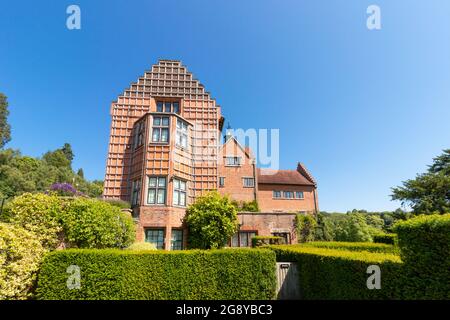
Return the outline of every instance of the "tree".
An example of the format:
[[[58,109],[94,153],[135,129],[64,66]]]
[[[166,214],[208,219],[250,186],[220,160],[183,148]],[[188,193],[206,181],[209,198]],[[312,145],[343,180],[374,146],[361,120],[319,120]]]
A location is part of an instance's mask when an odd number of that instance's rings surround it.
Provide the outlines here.
[[[392,188],[392,200],[400,200],[403,205],[409,204],[412,208],[415,214],[427,214],[438,213],[443,214],[450,211],[450,149],[445,149],[443,154],[433,159],[433,164],[429,168],[427,172],[422,174],[417,175],[415,179],[404,181],[402,186]]]
[[[61,149],[60,149],[63,153],[65,155],[66,159],[70,161],[71,164],[74,158],[74,153],[73,153],[71,145],[69,143],[65,143]]]
[[[363,214],[359,213],[351,213],[346,215],[345,219],[341,220],[336,224],[335,237],[335,241],[361,242],[372,242],[371,230],[367,223],[365,218]]]
[[[82,168],[81,168],[77,171],[77,175],[81,178],[84,179],[84,172]]]
[[[9,124],[8,123],[7,119],[9,114],[8,107],[7,97],[4,94],[0,93],[0,149],[4,147],[11,139],[11,129]]]
[[[296,217],[296,221],[295,221],[298,238],[298,242],[301,243],[315,240],[315,229],[317,225],[317,223],[314,217],[308,214],[298,214]]]
[[[217,191],[212,191],[200,197],[191,205],[187,209],[185,220],[189,230],[189,243],[191,248],[208,249],[214,249],[223,247],[232,236],[236,233],[238,229],[237,210],[228,197],[222,196]]]

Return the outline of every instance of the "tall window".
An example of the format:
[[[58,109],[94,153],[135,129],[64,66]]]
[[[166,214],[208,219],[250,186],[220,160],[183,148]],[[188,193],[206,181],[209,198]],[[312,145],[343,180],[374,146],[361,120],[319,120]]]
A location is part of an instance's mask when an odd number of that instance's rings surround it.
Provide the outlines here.
[[[183,231],[179,229],[172,229],[171,231],[172,235],[171,244],[171,250],[182,250],[183,248],[182,243],[183,245]]]
[[[132,182],[132,190],[131,205],[134,206],[138,205],[139,203],[140,194],[141,186],[141,180],[136,180]]]
[[[219,177],[219,187],[224,187],[225,181],[225,177]]]
[[[133,142],[134,142],[134,149],[135,149],[140,146],[143,145],[144,135],[144,122],[142,121],[140,121],[135,127]]]
[[[164,249],[164,241],[165,243],[164,234],[164,229],[146,229],[145,233],[146,237],[145,241],[151,243],[155,245],[157,249]]]
[[[226,157],[226,165],[229,166],[240,166],[241,160],[241,158],[239,157]]]
[[[174,184],[173,203],[175,205],[182,206],[186,206],[186,181],[184,181],[177,179],[173,179]]]
[[[152,142],[168,142],[169,140],[169,117],[162,117],[156,116],[153,117],[153,121]]]
[[[254,231],[240,231],[236,233],[232,236],[231,243],[231,247],[248,247],[252,246],[252,241],[251,239],[256,236],[256,232]]]
[[[187,149],[188,133],[188,124],[183,121],[179,119],[177,119],[177,123],[176,140],[176,146],[186,149]]]
[[[149,177],[148,184],[148,190],[147,203],[150,204],[165,204],[166,192],[166,178],[164,177]]]
[[[254,187],[255,183],[254,182],[254,178],[252,178],[244,177],[243,180],[243,186],[246,187]]]
[[[273,198],[281,198],[282,197],[281,192],[282,191],[273,191]]]
[[[179,102],[166,102],[158,101],[157,104],[157,112],[174,113],[180,113],[180,107]]]
[[[295,191],[296,197],[296,198],[300,199],[304,199],[304,193],[299,191],[297,191],[296,193]]]

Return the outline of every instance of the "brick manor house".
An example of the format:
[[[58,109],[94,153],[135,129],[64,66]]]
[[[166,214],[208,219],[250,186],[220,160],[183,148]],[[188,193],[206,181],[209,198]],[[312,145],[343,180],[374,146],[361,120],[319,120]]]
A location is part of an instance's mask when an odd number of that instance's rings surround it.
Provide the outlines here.
[[[199,196],[210,190],[216,190],[238,201],[257,201],[261,212],[239,212],[239,231],[229,240],[229,246],[236,247],[250,246],[253,235],[273,235],[282,236],[288,244],[296,242],[294,220],[297,213],[315,214],[318,210],[317,183],[303,164],[299,163],[296,170],[271,170],[257,168],[251,149],[242,146],[228,131],[223,141],[221,137],[224,121],[221,112],[221,108],[200,83],[178,60],[161,60],[120,95],[111,105],[111,126],[104,187],[104,198],[125,200],[131,203],[133,215],[137,224],[137,240],[155,243],[158,249],[175,250],[185,248],[187,243],[187,231],[183,221],[187,207]]]

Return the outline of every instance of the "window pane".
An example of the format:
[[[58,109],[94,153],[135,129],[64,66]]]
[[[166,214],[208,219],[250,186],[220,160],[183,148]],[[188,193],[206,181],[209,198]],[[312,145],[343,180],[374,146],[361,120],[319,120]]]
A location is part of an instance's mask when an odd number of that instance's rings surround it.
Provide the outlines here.
[[[161,117],[154,117],[153,124],[153,125],[158,126],[161,124]]]
[[[184,181],[180,181],[180,189],[182,190],[186,190],[186,182]]]
[[[165,104],[165,108],[164,112],[171,112],[171,104],[170,102],[166,102]]]
[[[158,178],[158,186],[161,187],[165,187],[166,183],[166,179],[162,177]]]
[[[157,102],[157,112],[163,112],[163,103],[161,102]]]
[[[174,189],[173,198],[174,198],[173,201],[174,205],[179,205],[179,191],[175,190]]]
[[[162,130],[161,128],[161,142],[168,142],[168,130],[167,128],[163,128]]]
[[[179,204],[182,206],[185,206],[186,204],[186,193],[184,192],[180,192],[180,200]]]
[[[148,192],[148,203],[151,204],[155,204],[155,191],[157,190],[153,189],[149,189]]]
[[[172,229],[171,250],[182,250],[182,243],[183,235],[183,231],[181,230]]]
[[[296,197],[300,199],[303,199],[304,197],[303,192],[296,192]]]
[[[157,198],[157,203],[160,204],[164,204],[165,202],[165,190],[163,189],[158,189]]]
[[[146,235],[146,242],[153,243],[156,247],[158,249],[164,249],[164,230],[160,229],[150,229],[152,230],[147,230]]]
[[[162,120],[162,126],[169,126],[169,118],[167,117],[163,117]]]
[[[174,187],[175,189],[179,189],[180,187],[180,180],[176,179],[174,179]]]
[[[181,138],[181,146],[185,148],[187,148],[187,137],[186,135],[182,135]]]
[[[238,237],[238,233],[235,233],[232,238],[231,242],[231,246],[233,247],[237,247],[239,246]]]
[[[180,109],[179,111],[179,104],[178,102],[174,102],[173,105],[173,110],[174,108],[173,112],[178,113],[179,113]]]
[[[240,235],[240,247],[247,247],[248,245],[247,233],[243,232],[241,232]]]
[[[149,186],[151,187],[155,187],[156,185],[157,178],[153,177],[151,178],[149,178]]]
[[[182,128],[182,124],[180,120],[178,118],[177,121],[177,128],[180,129]]]
[[[152,141],[155,142],[159,142],[160,140],[160,129],[158,128],[154,129],[153,128]]]

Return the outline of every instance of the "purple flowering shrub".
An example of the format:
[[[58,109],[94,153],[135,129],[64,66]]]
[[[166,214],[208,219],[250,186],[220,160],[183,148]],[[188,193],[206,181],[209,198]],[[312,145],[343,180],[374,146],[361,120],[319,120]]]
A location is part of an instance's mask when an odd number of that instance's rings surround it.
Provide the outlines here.
[[[50,186],[50,192],[53,192],[61,196],[70,196],[81,195],[81,193],[74,188],[71,184],[67,183],[54,183],[54,184]]]

